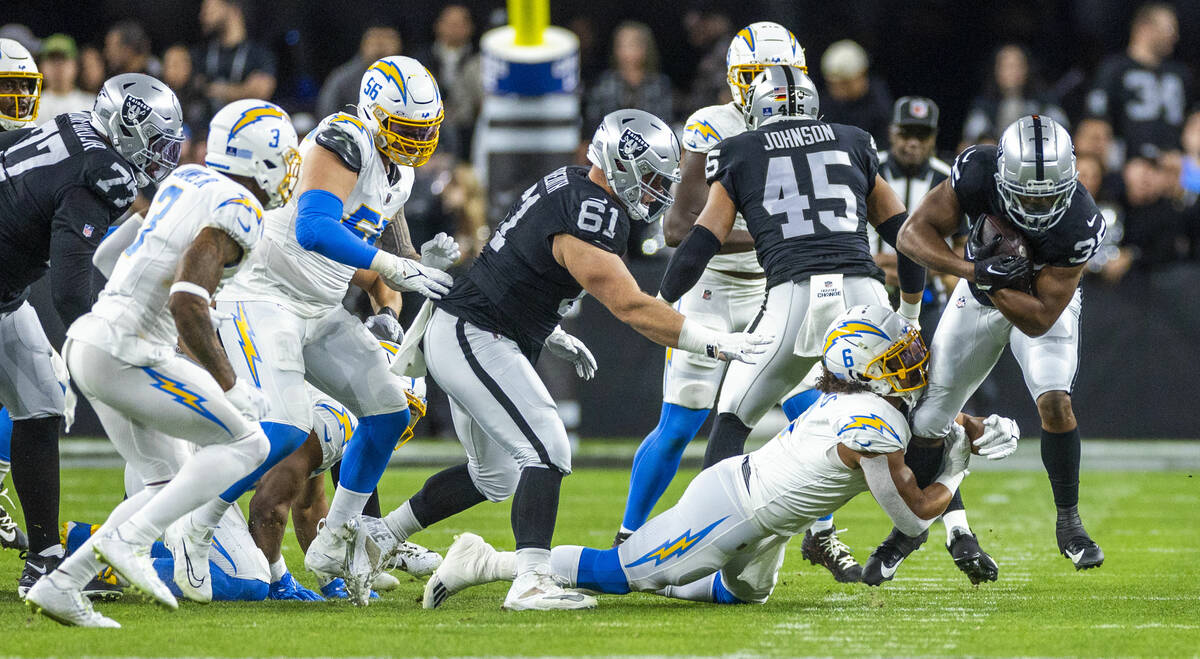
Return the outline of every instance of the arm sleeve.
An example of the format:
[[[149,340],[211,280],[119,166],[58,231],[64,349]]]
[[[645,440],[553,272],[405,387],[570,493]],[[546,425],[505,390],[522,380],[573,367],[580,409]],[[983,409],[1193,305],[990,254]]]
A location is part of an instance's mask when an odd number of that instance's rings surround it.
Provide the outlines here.
[[[859,462],[869,489],[877,502],[901,532],[910,537],[920,536],[935,520],[923,520],[912,511],[899,493],[892,478],[886,455],[862,457]]]
[[[122,252],[132,244],[138,232],[142,226],[142,218],[140,214],[133,214],[114,230],[110,231],[101,243],[92,258],[92,262],[105,278],[111,278],[112,272]]]
[[[905,293],[918,293],[924,291],[926,280],[926,269],[911,259],[897,248],[898,261],[897,265],[901,291]],[[907,218],[907,213],[899,213],[877,226],[876,231],[885,242],[895,249],[899,229]]]
[[[660,293],[667,302],[674,303],[697,283],[709,261],[720,249],[721,243],[712,232],[705,227],[694,225],[679,245],[667,265],[660,287]]]
[[[68,326],[89,310],[93,301],[92,280],[92,256],[106,232],[113,213],[112,207],[87,188],[73,187],[62,196],[51,227],[50,252],[50,277],[53,304],[64,324]]]
[[[343,210],[342,202],[336,195],[324,190],[308,190],[299,197],[295,232],[298,243],[305,249],[315,252],[340,263],[362,269],[369,269],[378,250],[356,236],[340,222]]]

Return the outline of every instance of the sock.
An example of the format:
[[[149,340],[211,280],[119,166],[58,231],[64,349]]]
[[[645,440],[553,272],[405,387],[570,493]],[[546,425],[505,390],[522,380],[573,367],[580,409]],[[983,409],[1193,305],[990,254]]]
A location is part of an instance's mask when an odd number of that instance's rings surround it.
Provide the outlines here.
[[[968,534],[971,533],[965,510],[960,509],[946,512],[941,517],[946,533],[946,542],[948,546],[953,539],[953,532],[956,528],[961,529]]]
[[[226,491],[235,481],[256,468],[267,457],[268,439],[259,431],[232,442],[205,446],[185,461],[174,478],[168,483],[144,506],[119,528],[122,537],[129,542],[148,546],[159,537],[167,526],[205,504],[205,516],[196,520],[202,523],[213,522],[208,528],[216,527],[216,523],[211,516],[220,505],[212,502],[221,492]],[[216,515],[215,520],[219,521],[221,515]]]
[[[367,516],[378,518],[382,517],[381,507],[378,492],[378,488],[375,488],[368,499],[363,508],[362,513]]]
[[[704,460],[703,467],[707,468],[727,458],[742,454],[744,450],[744,444],[751,430],[733,413],[723,413],[718,415],[717,420],[710,434]]]
[[[799,393],[789,398],[782,403],[782,408],[789,421],[794,421],[798,418],[820,398],[821,392],[815,389],[811,389]]]
[[[965,511],[965,506],[962,499],[960,490],[956,490],[953,495],[947,507],[945,512],[948,513],[956,511]]]
[[[345,450],[339,477],[339,487],[356,492],[372,492],[376,487],[389,461],[398,439],[406,428],[410,417],[410,411],[406,408],[400,411],[361,418]],[[361,506],[354,514],[362,513]]]
[[[834,527],[831,514],[814,521],[810,528],[811,532],[815,534],[833,529]]]
[[[1041,433],[1041,457],[1050,481],[1056,506],[1061,509],[1074,507],[1078,505],[1079,475],[1081,456],[1081,441],[1079,432],[1076,428],[1070,431],[1062,433],[1054,433],[1043,429]]]
[[[611,594],[626,594],[630,592],[628,580],[621,566],[617,548],[605,550],[578,547],[579,555],[574,583],[578,587]],[[556,552],[565,548],[555,548]],[[556,570],[557,575],[563,576]]]
[[[416,518],[412,511],[412,505],[410,501],[406,502],[383,518],[385,524],[397,539],[403,542],[411,535],[425,528]]]
[[[643,441],[635,453],[630,478],[629,491],[621,531],[629,534],[642,526],[678,470],[685,447],[694,437],[709,414],[709,410],[696,410],[669,403],[663,403],[658,424],[655,428]]]
[[[7,408],[0,406],[0,483],[2,483],[9,470],[11,458],[11,442],[13,422]]]
[[[516,574],[521,575],[529,573],[551,574],[551,553],[550,549],[534,547],[521,548],[515,551],[516,561]]]
[[[37,553],[59,544],[58,532],[60,484],[58,437],[62,416],[40,418],[14,421],[11,442],[12,482],[24,514],[30,552]]]
[[[326,517],[326,525],[332,528],[338,528],[361,513],[364,505],[370,497],[370,493],[358,492],[346,488],[339,484]]]
[[[407,503],[415,521],[421,528],[427,528],[438,522],[468,509],[488,499],[477,489],[470,475],[467,463],[461,463],[438,472],[428,478],[420,490],[410,498]]]
[[[548,572],[549,552],[556,521],[560,489],[563,473],[554,468],[534,467],[525,467],[522,471],[513,499],[511,515],[511,522],[518,552],[518,566],[522,566],[521,549],[540,549],[546,552],[545,563]]]
[[[261,476],[301,446],[308,437],[309,432],[298,427],[278,423],[264,422],[260,424],[270,444],[270,449],[264,461],[221,494],[221,498],[229,503],[233,503],[244,494],[255,487]]]
[[[93,550],[96,540],[104,534],[115,529],[145,505],[160,490],[162,486],[154,486],[146,488],[121,502],[114,508],[105,522],[92,534],[68,557],[60,565],[57,572],[63,576],[54,582],[60,586],[81,589],[102,569],[100,561],[95,557]]]
[[[745,602],[735,597],[724,584],[722,575],[719,571],[687,584],[676,586],[667,586],[655,592],[662,596],[683,600],[721,604],[744,604]]]
[[[286,563],[282,555],[280,557],[269,565],[271,583],[279,582],[288,571]]]
[[[924,488],[931,484],[941,472],[944,447],[940,445],[931,447],[925,446],[919,446],[910,442],[905,455],[905,464],[913,471],[918,487]]]

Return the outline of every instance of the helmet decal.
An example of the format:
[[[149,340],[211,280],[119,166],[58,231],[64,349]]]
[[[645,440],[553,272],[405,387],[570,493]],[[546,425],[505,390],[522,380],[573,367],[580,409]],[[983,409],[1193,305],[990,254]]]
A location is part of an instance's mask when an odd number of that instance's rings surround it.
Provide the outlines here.
[[[890,337],[880,328],[870,323],[860,320],[846,320],[838,326],[830,330],[827,336],[824,351],[827,352],[838,339],[853,336],[871,335],[878,336],[886,340],[890,340]]]
[[[263,105],[246,109],[234,123],[229,132],[228,139],[231,140],[244,128],[265,118],[275,118],[286,120],[286,117],[278,107],[273,105]]]
[[[394,63],[385,59],[379,59],[367,71],[378,71],[387,79],[394,83],[400,94],[402,102],[408,103],[408,92],[403,75]]]
[[[633,159],[643,154],[649,149],[649,145],[646,141],[643,136],[631,129],[627,128],[622,134],[619,140],[618,147],[618,152],[621,157],[625,159]]]
[[[125,97],[121,110],[121,118],[122,122],[129,126],[134,126],[141,125],[153,110],[143,99],[136,96],[130,95]]]
[[[736,38],[740,38],[744,40],[748,47],[752,52],[755,48],[755,37],[751,25],[743,28],[737,33]]]

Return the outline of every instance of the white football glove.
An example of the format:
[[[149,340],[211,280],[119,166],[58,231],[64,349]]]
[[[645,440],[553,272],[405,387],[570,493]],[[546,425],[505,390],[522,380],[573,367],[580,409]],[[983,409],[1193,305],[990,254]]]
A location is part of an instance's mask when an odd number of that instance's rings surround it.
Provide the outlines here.
[[[452,277],[443,271],[412,260],[395,256],[380,249],[373,260],[370,269],[377,272],[388,286],[396,290],[417,292],[431,299],[439,299],[448,292],[453,281]]]
[[[1012,454],[1017,450],[1020,433],[1016,422],[1012,419],[993,414],[983,420],[984,431],[982,435],[972,442],[981,455],[990,460],[1000,460]]]
[[[57,350],[51,349],[51,361],[55,377],[64,390],[64,408],[63,413],[65,429],[68,433],[75,419],[77,396],[70,384],[70,376],[67,366]]]
[[[235,317],[235,315],[231,313],[219,311],[214,307],[209,308],[210,323],[215,333],[218,332],[222,323],[233,321]]]
[[[942,474],[948,476],[959,474],[967,471],[971,454],[971,450],[966,431],[963,426],[953,423],[951,434],[944,439],[944,446]]]
[[[376,338],[396,343],[402,343],[404,333],[395,311],[384,306],[379,313],[367,318],[364,322],[365,326]]]
[[[250,422],[257,422],[268,413],[268,402],[261,390],[250,384],[244,379],[239,377],[232,388],[224,392],[226,399],[246,417]]]
[[[437,234],[434,238],[423,244],[420,251],[422,264],[441,270],[447,269],[461,258],[460,248],[455,239],[443,232]]]
[[[557,357],[573,364],[578,376],[585,380],[591,380],[597,370],[597,363],[592,353],[581,340],[566,332],[559,326],[548,336],[544,343],[547,349]]]
[[[716,331],[697,322],[685,318],[677,342],[677,347],[686,351],[704,355],[724,361],[740,361],[748,363],[755,363],[758,356],[765,352],[768,345],[774,341],[773,335],[742,332],[728,333]]]
[[[901,300],[897,313],[918,331],[921,329],[919,318],[922,306],[922,302],[910,303]]]

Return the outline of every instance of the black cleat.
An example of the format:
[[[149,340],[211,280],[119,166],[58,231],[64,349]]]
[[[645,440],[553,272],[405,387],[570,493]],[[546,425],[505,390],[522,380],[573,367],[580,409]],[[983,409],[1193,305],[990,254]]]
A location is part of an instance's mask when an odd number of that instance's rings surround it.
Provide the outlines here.
[[[810,530],[806,531],[802,544],[802,556],[813,564],[822,566],[829,570],[837,582],[845,583],[858,582],[862,580],[863,568],[855,559],[848,546],[839,540],[834,529],[829,529],[815,534]]]
[[[953,538],[946,546],[956,565],[968,578],[974,586],[986,581],[996,581],[998,577],[998,565],[986,552],[981,549],[976,536],[959,528],[954,528],[953,533]]]
[[[21,557],[26,561],[18,582],[18,595],[23,599],[29,590],[38,580],[56,569],[63,559],[57,556],[46,557],[39,554],[30,554],[26,551],[21,553]]]
[[[16,523],[4,507],[0,504],[0,548],[13,549],[24,552],[28,549],[28,539],[22,529]],[[0,489],[0,498],[7,502],[9,506],[13,506],[12,500],[7,495],[7,489]]]
[[[870,556],[862,572],[862,581],[870,586],[877,586],[886,581],[890,581],[901,563],[914,551],[920,547],[928,538],[928,531],[923,532],[920,536],[914,537],[906,536],[894,527],[892,531]]]
[[[124,595],[124,587],[119,583],[114,570],[108,567],[83,587],[82,594],[92,601],[111,601],[119,599]]]
[[[619,546],[632,535],[632,532],[627,532],[619,530],[616,535],[614,539],[612,544],[612,548],[615,548]]]
[[[1076,507],[1072,507],[1068,509],[1060,509],[1056,525],[1056,537],[1059,550],[1065,556],[1070,559],[1077,570],[1081,570],[1099,567],[1104,562],[1104,554],[1100,547],[1090,537],[1084,528]]]

